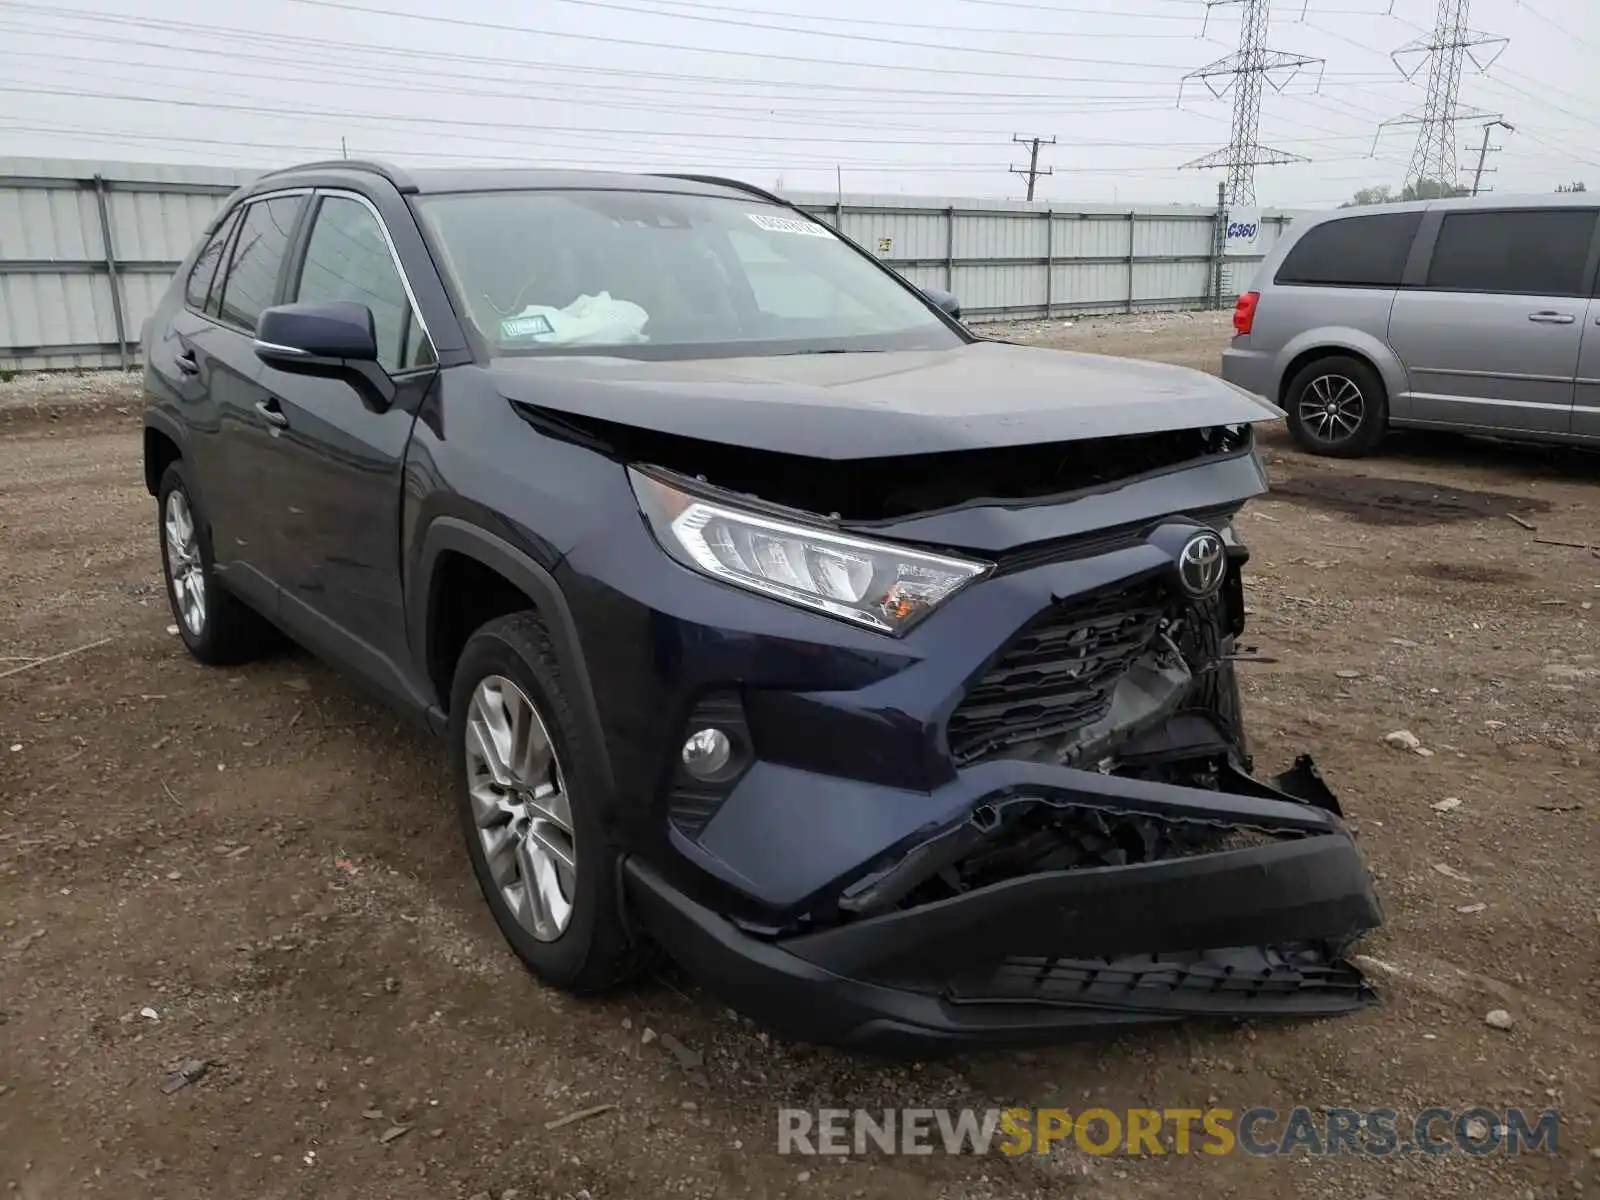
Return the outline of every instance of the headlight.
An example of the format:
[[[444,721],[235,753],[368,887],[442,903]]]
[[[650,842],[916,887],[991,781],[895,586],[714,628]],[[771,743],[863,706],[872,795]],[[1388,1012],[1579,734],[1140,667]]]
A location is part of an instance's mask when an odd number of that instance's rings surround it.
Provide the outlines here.
[[[642,510],[662,547],[684,565],[720,580],[887,633],[900,635],[945,600],[991,569],[990,564],[948,557],[858,538],[725,505],[677,489],[636,469],[629,469],[630,479]]]

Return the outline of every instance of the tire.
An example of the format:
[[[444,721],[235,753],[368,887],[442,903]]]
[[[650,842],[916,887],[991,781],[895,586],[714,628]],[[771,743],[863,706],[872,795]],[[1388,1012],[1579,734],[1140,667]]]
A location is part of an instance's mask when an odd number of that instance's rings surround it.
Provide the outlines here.
[[[1291,382],[1285,398],[1290,434],[1301,448],[1315,455],[1342,458],[1362,457],[1375,450],[1388,430],[1387,394],[1380,376],[1367,362],[1350,356],[1336,355],[1318,359],[1301,370]]]
[[[209,523],[194,498],[185,464],[180,459],[166,467],[158,487],[158,531],[165,589],[179,634],[191,655],[207,665],[233,665],[258,657],[271,643],[276,632],[267,621],[221,585],[216,572]],[[200,605],[194,608],[191,582],[175,582],[175,569],[181,581],[198,581]],[[178,536],[186,526],[188,538]]]
[[[475,876],[500,930],[524,965],[544,983],[580,995],[604,991],[633,979],[655,961],[653,946],[629,930],[622,907],[617,850],[599,817],[606,790],[596,764],[602,752],[571,706],[546,630],[534,612],[521,612],[491,620],[471,636],[460,655],[452,685],[448,737],[459,821]],[[553,752],[552,770],[537,765],[544,757],[537,747],[540,733]],[[491,766],[492,728],[508,735]],[[533,750],[504,754],[506,744],[532,744]],[[547,848],[556,845],[571,861],[567,869]],[[526,886],[529,878],[546,881],[545,888]],[[516,743],[519,727],[532,743]],[[542,866],[526,855],[543,855]],[[522,812],[514,818],[504,805]],[[537,794],[552,785],[555,793]]]

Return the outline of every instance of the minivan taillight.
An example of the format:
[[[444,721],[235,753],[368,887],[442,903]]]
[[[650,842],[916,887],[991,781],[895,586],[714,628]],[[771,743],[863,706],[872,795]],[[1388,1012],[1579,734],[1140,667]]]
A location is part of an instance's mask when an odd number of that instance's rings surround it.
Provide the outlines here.
[[[1233,325],[1237,336],[1248,336],[1252,331],[1255,314],[1260,297],[1260,292],[1252,291],[1238,296],[1233,319]]]

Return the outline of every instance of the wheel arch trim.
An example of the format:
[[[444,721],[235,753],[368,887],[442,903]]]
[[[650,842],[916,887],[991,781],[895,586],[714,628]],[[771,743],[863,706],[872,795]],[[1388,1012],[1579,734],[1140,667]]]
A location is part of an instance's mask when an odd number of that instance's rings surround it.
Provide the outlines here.
[[[153,432],[164,436],[176,446],[181,459],[189,459],[189,441],[186,430],[182,424],[164,412],[152,409],[145,412],[143,419],[144,440],[141,451],[143,458],[143,470],[147,490],[152,497],[158,494],[160,483],[159,475],[152,471],[148,433]],[[188,483],[191,492],[198,493],[199,485],[190,471]],[[194,498],[203,508],[204,498],[196,493]]]
[[[1277,382],[1275,402],[1287,411],[1288,391],[1304,360],[1309,361],[1316,357],[1347,355],[1358,357],[1372,366],[1384,387],[1391,417],[1407,415],[1401,411],[1408,388],[1407,374],[1401,361],[1383,340],[1353,328],[1326,328],[1306,333],[1289,341],[1278,354],[1274,372]]]
[[[408,589],[407,608],[408,639],[419,677],[433,690],[427,658],[437,608],[434,581],[442,554],[456,552],[494,570],[524,594],[545,626],[573,706],[590,731],[593,745],[606,745],[577,627],[563,592],[550,571],[506,539],[458,517],[439,516],[427,525]],[[608,756],[601,754],[597,766],[609,793],[615,789]],[[435,695],[436,710],[442,714],[445,698]]]

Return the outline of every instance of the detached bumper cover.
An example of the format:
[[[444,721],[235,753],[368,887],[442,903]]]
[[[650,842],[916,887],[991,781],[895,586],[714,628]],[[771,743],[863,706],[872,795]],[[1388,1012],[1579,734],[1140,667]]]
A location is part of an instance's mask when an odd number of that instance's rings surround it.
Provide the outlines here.
[[[1032,1041],[1082,1030],[1207,1016],[1231,1018],[1336,1014],[1375,1002],[1375,994],[1338,956],[1353,939],[1382,923],[1382,911],[1359,853],[1308,762],[1272,785],[1236,780],[1282,796],[1306,790],[1306,800],[1265,800],[1163,784],[1139,784],[1146,801],[1168,797],[1177,810],[1203,809],[1209,799],[1222,827],[1241,805],[1297,810],[1306,819],[1283,837],[1127,865],[1078,867],[1027,874],[954,895],[788,937],[756,936],[687,895],[642,860],[630,858],[623,867],[631,895],[651,933],[729,1004],[790,1037],[816,1042],[910,1049],[932,1042]],[[1106,809],[1127,812],[1127,780],[1107,779]]]

